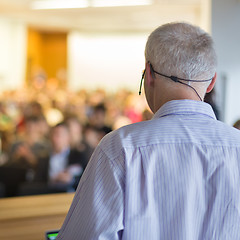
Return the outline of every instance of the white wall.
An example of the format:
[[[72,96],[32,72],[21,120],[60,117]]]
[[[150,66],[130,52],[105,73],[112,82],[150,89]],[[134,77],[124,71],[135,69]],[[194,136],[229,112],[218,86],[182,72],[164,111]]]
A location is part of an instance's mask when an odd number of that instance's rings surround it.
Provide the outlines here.
[[[231,125],[238,119],[240,119],[240,33],[239,29],[240,19],[240,0],[212,0],[212,34],[216,44],[216,48],[218,55],[218,78],[219,100],[221,104],[221,109],[219,109],[223,111],[224,116],[223,120],[227,123]],[[224,101],[224,94],[225,96],[225,104]]]
[[[25,77],[26,63],[26,28],[24,24],[17,21],[1,18],[0,19],[0,90],[11,89],[15,89],[23,85]]]
[[[132,90],[138,92],[138,89],[142,72],[145,66],[144,51],[147,36],[143,35],[88,35],[77,32],[70,32],[68,39],[68,71],[69,87],[74,90],[83,88],[90,89],[94,89],[98,87],[106,89],[108,91],[115,91],[120,88],[124,87]]]
[[[90,89],[94,89],[98,87],[104,88],[108,91],[115,91],[122,87],[130,89],[137,92],[142,71],[144,67],[144,50],[147,37],[150,32],[145,34],[139,34],[135,33],[129,34],[115,34],[111,33],[107,34],[90,34],[74,31],[69,33],[68,40],[68,83],[70,88],[75,90],[83,88]],[[210,32],[211,0],[202,0],[194,4],[178,4],[165,7],[166,11],[160,13],[161,18],[156,19],[156,26],[171,21],[186,21],[199,25],[206,30]],[[160,20],[162,17],[162,23]],[[148,16],[146,12],[146,17]]]

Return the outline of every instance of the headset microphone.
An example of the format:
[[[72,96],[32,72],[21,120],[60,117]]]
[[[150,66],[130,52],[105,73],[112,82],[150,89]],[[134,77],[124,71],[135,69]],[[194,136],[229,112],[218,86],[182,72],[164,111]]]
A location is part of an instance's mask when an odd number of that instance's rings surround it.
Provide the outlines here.
[[[198,93],[195,88],[190,85],[191,82],[203,82],[212,81],[213,78],[205,80],[194,80],[179,78],[175,76],[168,76],[164,74],[158,72],[154,70],[150,62],[148,62],[149,64],[151,73],[154,78],[155,74],[155,73],[159,75],[170,79],[175,82],[185,85],[193,89],[194,91],[197,95],[201,101],[203,101],[199,94]],[[140,87],[142,84],[143,79],[144,77],[145,71],[144,69],[144,73],[142,77],[141,83]],[[187,81],[189,82],[189,84],[183,83],[182,81]],[[141,93],[141,89],[139,92],[139,96]],[[181,81],[178,80],[183,80]]]

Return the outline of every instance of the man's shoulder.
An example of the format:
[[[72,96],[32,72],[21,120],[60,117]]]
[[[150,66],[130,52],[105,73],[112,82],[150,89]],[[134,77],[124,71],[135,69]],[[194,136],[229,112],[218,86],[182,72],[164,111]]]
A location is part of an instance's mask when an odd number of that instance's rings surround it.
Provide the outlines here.
[[[104,143],[107,142],[109,143],[109,141],[119,141],[123,142],[132,139],[130,140],[134,140],[132,138],[136,136],[140,136],[142,134],[147,131],[147,129],[151,128],[152,124],[153,121],[149,120],[150,121],[144,121],[131,124],[124,126],[118,129],[111,132],[104,137],[103,140]]]
[[[240,131],[222,122],[212,119],[207,120],[203,122],[201,120],[193,119],[188,121],[170,116],[168,117],[135,123],[120,128],[106,135],[102,140],[99,147],[109,156],[117,156],[124,150],[128,149],[129,150],[159,144],[197,144],[208,146],[213,146],[240,147]]]
[[[217,122],[216,127],[216,131],[218,131],[222,138],[225,139],[231,140],[231,142],[234,142],[234,140],[236,144],[240,145],[240,130],[237,129],[225,123],[220,121],[215,121]]]
[[[163,118],[140,122],[128,125],[120,128],[112,132],[105,137],[103,142],[109,144],[110,142],[114,142],[129,146],[129,147],[137,145],[141,146],[155,141],[164,143],[171,142],[175,139],[189,139],[182,136],[188,134],[197,135],[201,140],[201,137],[209,137],[211,140],[212,135],[218,136],[219,139],[234,140],[238,141],[240,145],[240,131],[225,123],[217,120],[211,119],[207,121],[199,121],[195,119],[188,121],[183,120],[185,119],[176,119],[171,117],[167,118]]]
[[[114,154],[114,155],[118,154],[123,150],[121,149],[130,148],[135,148],[144,144],[142,140],[143,138],[144,133],[148,132],[148,129],[150,129],[152,124],[150,123],[153,121],[149,120],[151,121],[144,121],[124,126],[107,134],[101,141],[99,145],[100,148],[106,153]]]

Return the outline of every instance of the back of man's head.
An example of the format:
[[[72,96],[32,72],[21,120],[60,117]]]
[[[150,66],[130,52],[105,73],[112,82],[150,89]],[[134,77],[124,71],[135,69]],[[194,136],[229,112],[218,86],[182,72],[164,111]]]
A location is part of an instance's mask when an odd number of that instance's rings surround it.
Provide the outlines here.
[[[213,44],[213,41],[210,35],[198,27],[185,23],[169,23],[159,27],[150,34],[146,45],[145,54],[146,62],[150,62],[155,70],[170,76],[176,76],[180,78],[200,80],[201,79],[209,79],[213,77],[216,71],[217,59]]]

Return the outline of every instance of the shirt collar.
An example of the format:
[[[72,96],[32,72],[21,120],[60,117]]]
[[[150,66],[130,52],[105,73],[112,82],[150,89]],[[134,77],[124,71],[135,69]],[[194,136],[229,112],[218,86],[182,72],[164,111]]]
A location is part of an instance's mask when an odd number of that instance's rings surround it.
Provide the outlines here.
[[[204,115],[213,119],[216,119],[216,117],[211,106],[207,103],[200,101],[198,101],[185,99],[183,100],[173,100],[166,103],[154,114],[153,119],[155,119],[163,117],[169,115],[186,115],[199,114]]]

